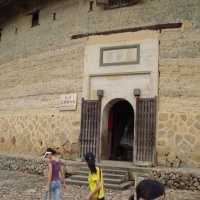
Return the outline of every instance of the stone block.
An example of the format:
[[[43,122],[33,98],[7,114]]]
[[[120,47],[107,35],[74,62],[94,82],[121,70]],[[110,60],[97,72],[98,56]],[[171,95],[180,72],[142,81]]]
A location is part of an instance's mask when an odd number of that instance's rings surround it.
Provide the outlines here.
[[[159,130],[158,134],[158,138],[165,138],[166,134],[166,131],[164,130]]]
[[[71,139],[72,143],[78,143],[79,141],[80,129],[79,128],[77,129],[72,129],[72,135]]]
[[[182,190],[183,190],[187,189],[187,185],[183,182],[180,182],[180,184],[179,189]]]
[[[183,136],[179,134],[175,136],[177,137],[175,138],[176,140],[176,144],[178,144],[183,141]]]
[[[158,155],[161,156],[165,156],[166,152],[166,151],[165,147],[160,146],[159,145],[156,149]]]
[[[173,184],[173,181],[171,180],[169,180],[166,185],[167,185],[170,189]]]
[[[177,154],[177,156],[183,163],[187,163],[189,159],[189,156],[188,155],[181,151],[180,150]]]
[[[197,133],[197,129],[193,126],[191,126],[188,132],[192,135],[195,135]]]
[[[167,121],[168,119],[168,114],[166,113],[159,113],[159,121]]]
[[[67,133],[66,133],[62,131],[60,134],[60,135],[59,139],[62,146],[68,142]]]
[[[77,161],[75,160],[79,157],[78,154],[74,153],[76,154],[71,154],[71,160],[73,161]]]
[[[176,168],[178,168],[180,165],[180,161],[181,163],[180,159],[176,158],[173,163],[173,167]]]
[[[3,136],[1,136],[1,143],[4,143],[5,141],[5,137]]]
[[[175,161],[176,157],[176,153],[172,152],[170,152],[167,157],[167,160],[171,163],[173,163]]]
[[[73,121],[72,124],[72,126],[76,126],[79,127],[80,125],[80,121]]]
[[[159,129],[163,129],[164,128],[164,124],[160,123],[159,123],[158,127]]]
[[[72,144],[72,149],[71,147],[72,154],[79,153],[79,143],[75,144]]]
[[[158,139],[157,142],[157,146],[163,146],[163,148],[166,144],[166,143],[165,139]]]
[[[165,126],[165,129],[168,130],[172,127],[173,123],[172,124],[172,120],[171,120],[167,121],[167,122]]]
[[[178,146],[182,152],[183,151],[185,154],[190,155],[191,155],[192,148],[190,144],[185,141],[182,141]]]
[[[157,162],[158,166],[166,166],[166,156],[157,156]]]
[[[196,142],[198,143],[195,143],[193,147],[193,151],[200,151],[200,142]]]
[[[180,117],[182,120],[186,121],[187,120],[187,116],[185,114],[181,114]]]
[[[84,159],[78,158],[77,157],[76,162],[84,162]]]
[[[199,182],[195,182],[194,184],[193,182],[193,186],[197,187],[198,185],[199,187],[200,183]]]
[[[167,133],[167,138],[170,139],[170,138],[174,138],[174,131],[173,130],[169,130]]]
[[[200,163],[200,152],[198,151],[192,151],[191,156],[191,160],[196,161],[194,162]]]
[[[200,131],[200,122],[195,122],[194,125],[195,128],[199,131]]]
[[[167,159],[166,163],[166,167],[172,167],[172,165]],[[167,179],[166,178],[166,180],[167,180]]]
[[[56,139],[54,139],[53,142],[53,144],[55,148],[59,148],[61,145],[60,140]]]
[[[200,122],[200,115],[196,115],[195,118],[196,120]]]
[[[167,155],[172,151],[171,147],[167,147],[165,148],[166,152],[166,156]]]
[[[194,186],[190,186],[189,189],[192,190],[197,190],[197,187]]]
[[[71,154],[68,152],[64,152],[62,155],[62,159],[69,160],[71,159]]]
[[[71,152],[71,144],[68,142],[63,146],[64,148],[67,152]]]
[[[178,126],[177,125],[173,125],[172,130],[173,128],[174,132],[176,132],[177,134],[178,130]]]
[[[129,180],[133,180],[137,179],[137,177],[139,173],[137,172],[130,171],[129,174]]]
[[[171,137],[173,138],[168,139],[166,145],[168,147],[175,148],[176,146],[176,142],[175,138]]]
[[[64,173],[67,174],[73,175],[77,173],[78,170],[79,172],[80,168],[81,167],[69,166],[65,166],[64,168],[63,166]]]
[[[192,146],[195,142],[195,138],[196,139],[193,135],[187,134],[185,135],[184,136],[185,140],[188,141]]]

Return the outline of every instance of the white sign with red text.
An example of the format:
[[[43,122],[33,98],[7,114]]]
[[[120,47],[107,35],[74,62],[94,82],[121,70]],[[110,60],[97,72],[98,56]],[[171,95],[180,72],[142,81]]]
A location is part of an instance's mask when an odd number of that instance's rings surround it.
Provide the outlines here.
[[[60,110],[76,110],[77,102],[77,94],[68,94],[64,95],[61,95],[60,101],[61,100],[60,106]]]

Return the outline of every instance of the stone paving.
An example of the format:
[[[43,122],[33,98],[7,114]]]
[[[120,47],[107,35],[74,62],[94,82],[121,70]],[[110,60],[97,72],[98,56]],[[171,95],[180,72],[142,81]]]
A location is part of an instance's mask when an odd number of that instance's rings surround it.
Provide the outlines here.
[[[0,200],[39,200],[43,199],[45,189],[45,185],[47,178],[41,176],[28,174],[20,172],[12,171],[6,171],[0,170]],[[182,190],[178,190],[166,189],[166,198],[164,199],[171,200],[200,200],[200,191]],[[88,187],[82,186],[68,185],[66,191],[62,191],[62,195],[61,200],[84,200],[86,195],[88,191]],[[134,192],[134,188],[130,188],[122,191],[118,190],[113,190],[109,189],[105,190],[106,200],[128,200],[130,195]]]

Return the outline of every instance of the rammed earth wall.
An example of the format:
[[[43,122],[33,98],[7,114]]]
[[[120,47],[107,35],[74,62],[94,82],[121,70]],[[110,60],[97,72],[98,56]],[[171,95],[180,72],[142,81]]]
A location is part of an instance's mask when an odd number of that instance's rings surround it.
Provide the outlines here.
[[[58,148],[63,158],[75,160],[78,155],[78,140],[80,128],[80,117],[83,82],[85,42],[87,38],[83,39],[71,40],[71,36],[85,33],[118,30],[127,28],[144,27],[162,24],[183,23],[182,28],[159,30],[159,64],[158,103],[157,132],[157,140],[156,144],[158,165],[176,167],[200,167],[200,119],[200,94],[199,90],[200,82],[200,54],[199,50],[200,42],[199,36],[200,30],[200,7],[199,0],[188,1],[184,0],[171,1],[167,0],[141,0],[137,5],[115,9],[106,10],[94,4],[93,11],[89,12],[89,1],[73,0],[47,2],[45,6],[39,4],[32,6],[7,20],[1,25],[3,28],[0,45],[0,150],[7,152],[28,153],[32,155],[39,155],[49,146]],[[78,93],[77,111],[60,112],[59,107],[61,94]],[[39,25],[31,28],[31,15],[26,15],[40,8]],[[56,20],[53,20],[53,13],[56,13]]]
[[[159,79],[159,106],[158,121],[157,144],[158,161],[159,165],[177,167],[200,167],[200,106],[199,101],[200,95],[199,91],[200,77],[200,53],[197,46],[200,44],[199,36],[199,26],[197,20],[185,21],[183,24],[181,29],[173,30],[163,30],[160,36],[160,44],[159,67],[160,74]]]

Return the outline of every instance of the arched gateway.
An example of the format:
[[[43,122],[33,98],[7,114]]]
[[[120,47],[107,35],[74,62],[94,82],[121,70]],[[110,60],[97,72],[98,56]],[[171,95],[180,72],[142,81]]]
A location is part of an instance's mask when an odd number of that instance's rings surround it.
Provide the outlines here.
[[[134,128],[134,111],[132,106],[127,100],[121,99],[115,99],[111,101],[105,106],[103,113],[102,126],[103,133],[102,131],[101,144],[101,157],[102,159],[111,160],[132,161],[133,159],[133,150]]]
[[[101,97],[97,100],[82,100],[81,128],[80,141],[80,157],[83,157],[86,152],[91,151],[95,153],[98,161],[103,160],[109,160],[132,161],[136,165],[155,165],[155,144],[156,122],[156,98],[136,98],[136,109],[135,113],[131,104],[126,100],[120,98],[112,100],[108,103],[105,106],[101,114]]]

